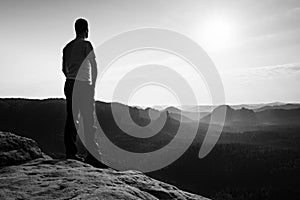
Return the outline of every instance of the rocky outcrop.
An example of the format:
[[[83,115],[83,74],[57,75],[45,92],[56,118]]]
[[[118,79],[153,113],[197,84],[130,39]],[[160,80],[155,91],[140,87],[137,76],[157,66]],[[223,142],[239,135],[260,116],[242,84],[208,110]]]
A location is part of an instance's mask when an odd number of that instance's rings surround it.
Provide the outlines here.
[[[137,199],[178,199],[182,200],[186,199],[190,200],[195,199],[207,199],[200,196],[185,192],[171,185],[156,180],[149,177],[138,171],[118,171],[111,169],[101,169],[95,168],[88,164],[73,160],[65,160],[51,159],[43,154],[34,141],[26,138],[7,133],[0,133],[1,143],[0,156],[1,162],[0,175],[0,199],[110,199],[130,200]]]
[[[35,141],[27,138],[18,136],[10,133],[4,132],[0,132],[0,167],[8,165],[12,165],[26,162],[34,159],[43,157],[44,155],[40,149]]]

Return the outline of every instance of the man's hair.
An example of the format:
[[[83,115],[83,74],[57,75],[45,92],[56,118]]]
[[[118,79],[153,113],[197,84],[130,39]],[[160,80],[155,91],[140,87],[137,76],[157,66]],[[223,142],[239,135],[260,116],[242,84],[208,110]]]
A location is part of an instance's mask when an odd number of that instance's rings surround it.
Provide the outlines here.
[[[87,29],[88,31],[88,24],[87,20],[80,18],[76,20],[75,25],[75,31],[77,35],[82,33],[86,31]]]

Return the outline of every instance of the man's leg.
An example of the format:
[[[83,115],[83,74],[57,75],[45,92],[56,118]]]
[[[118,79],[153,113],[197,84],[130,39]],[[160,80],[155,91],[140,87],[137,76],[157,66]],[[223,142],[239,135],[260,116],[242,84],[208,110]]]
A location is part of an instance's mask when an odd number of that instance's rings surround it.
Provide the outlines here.
[[[85,162],[99,168],[108,168],[108,166],[107,166],[100,161],[101,159],[99,147],[97,145],[95,141],[95,134],[97,130],[96,126],[94,126],[95,118],[94,114],[95,110],[94,97],[94,90],[90,85],[86,84],[85,83],[82,92],[82,99],[80,102],[80,113],[83,118],[84,133],[85,139],[85,145],[87,152],[87,157],[85,158]]]
[[[95,108],[94,103],[94,94],[93,90],[90,85],[89,86],[86,82],[83,86],[81,98],[80,103],[80,113],[83,119],[84,133],[85,143],[88,155],[93,154],[93,155],[98,154],[98,147],[95,142],[95,134],[97,129],[94,125],[95,120],[94,115]]]
[[[77,152],[76,141],[77,131],[75,123],[73,116],[78,116],[79,109],[78,106],[76,99],[73,100],[73,94],[74,80],[66,80],[64,91],[66,98],[67,117],[65,125],[64,137],[64,141],[66,153],[66,157],[69,158],[74,158]]]

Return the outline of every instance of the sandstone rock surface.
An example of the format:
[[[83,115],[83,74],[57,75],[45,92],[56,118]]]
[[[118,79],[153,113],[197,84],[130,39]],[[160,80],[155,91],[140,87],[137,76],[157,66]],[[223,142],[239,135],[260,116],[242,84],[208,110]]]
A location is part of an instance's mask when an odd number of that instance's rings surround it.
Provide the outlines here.
[[[149,177],[138,171],[118,171],[111,169],[101,169],[95,168],[88,164],[73,160],[64,160],[52,159],[44,155],[33,140],[7,133],[0,132],[0,145],[1,143],[0,152],[1,165],[0,172],[0,199],[89,199],[128,200],[145,199],[154,200],[158,199],[193,200],[206,198],[180,190],[174,186],[158,181]]]

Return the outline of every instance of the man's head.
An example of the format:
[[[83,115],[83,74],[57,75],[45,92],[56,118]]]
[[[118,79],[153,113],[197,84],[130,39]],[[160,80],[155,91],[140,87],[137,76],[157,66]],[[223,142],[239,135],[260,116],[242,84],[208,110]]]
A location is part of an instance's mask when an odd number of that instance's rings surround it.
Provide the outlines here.
[[[76,20],[75,25],[75,30],[77,38],[79,36],[84,36],[82,37],[87,38],[88,36],[88,24],[87,20],[80,18]]]

